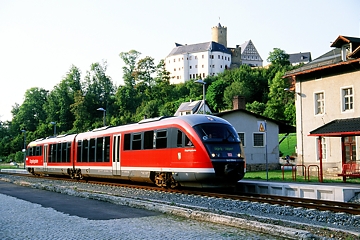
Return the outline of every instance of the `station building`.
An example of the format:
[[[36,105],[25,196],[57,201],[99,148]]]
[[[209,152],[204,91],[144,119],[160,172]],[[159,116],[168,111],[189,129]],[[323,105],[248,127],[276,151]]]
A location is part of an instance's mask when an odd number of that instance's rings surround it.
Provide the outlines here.
[[[339,36],[331,45],[333,49],[300,68],[287,72],[284,77],[289,79],[293,83],[294,89],[296,110],[297,152],[298,160],[298,164],[320,166],[320,171],[325,175],[336,176],[343,171],[344,164],[354,163],[359,165],[360,161],[360,43],[360,38],[343,36]]]

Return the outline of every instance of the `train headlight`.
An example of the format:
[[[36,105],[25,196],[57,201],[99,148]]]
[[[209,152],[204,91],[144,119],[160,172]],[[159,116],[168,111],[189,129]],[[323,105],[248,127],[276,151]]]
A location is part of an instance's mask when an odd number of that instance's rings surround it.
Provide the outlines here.
[[[214,153],[212,153],[211,156],[214,157],[217,155]]]
[[[239,157],[241,157],[241,154],[239,153],[236,155]]]

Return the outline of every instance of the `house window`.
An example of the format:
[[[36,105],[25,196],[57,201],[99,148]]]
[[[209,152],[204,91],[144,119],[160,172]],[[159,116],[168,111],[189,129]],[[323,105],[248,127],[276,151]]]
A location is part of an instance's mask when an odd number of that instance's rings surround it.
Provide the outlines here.
[[[192,60],[192,56],[190,56],[189,59]]]
[[[192,79],[192,75],[190,73],[190,79]]]
[[[264,147],[264,133],[253,133],[253,146],[256,147]]]
[[[245,133],[243,132],[238,132],[238,135],[241,141],[243,146],[245,147]]]
[[[218,59],[220,59],[220,55],[218,55]]]
[[[190,69],[192,69],[192,66],[190,66]]]
[[[220,65],[220,68],[222,68],[222,65]]]
[[[174,60],[175,63],[176,61],[176,59],[172,59]]]
[[[197,56],[195,56],[195,59],[197,59]]]
[[[203,73],[203,78],[205,78],[205,73]]]
[[[315,114],[324,114],[324,93],[322,92],[318,93],[316,93],[315,96]]]
[[[326,139],[324,138],[321,139],[322,151],[322,159],[325,160],[327,159],[327,148]]]
[[[202,68],[204,68],[204,65],[202,65]]]
[[[203,60],[204,59],[204,55],[202,55]]]
[[[176,71],[176,68],[174,68],[174,71]]]
[[[353,108],[353,89],[351,88],[344,88],[346,89],[342,89],[343,103],[343,111],[352,110]]]

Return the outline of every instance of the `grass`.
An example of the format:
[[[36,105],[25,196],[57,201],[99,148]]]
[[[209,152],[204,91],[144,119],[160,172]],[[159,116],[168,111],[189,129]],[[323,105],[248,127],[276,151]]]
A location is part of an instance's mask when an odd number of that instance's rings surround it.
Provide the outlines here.
[[[283,174],[282,170],[270,170],[272,171],[268,171],[268,180],[270,181],[287,182],[319,182],[318,177],[312,176],[310,176],[310,181],[309,181],[302,176],[298,175],[296,176],[296,180],[293,179],[291,170],[284,170],[284,180],[283,178]],[[246,172],[244,179],[245,180],[261,180],[266,181],[267,179],[266,175],[266,171],[258,171],[256,172]],[[334,179],[323,179],[323,182],[332,183],[341,183],[343,182],[341,177]],[[350,179],[348,178],[346,182],[347,183],[355,183],[360,184],[360,178],[356,178]]]
[[[23,165],[14,166],[9,164],[10,163],[0,163],[0,169],[19,169],[23,168]]]
[[[285,156],[287,155],[291,156],[295,154],[295,148],[297,143],[296,140],[296,135],[297,134],[293,133],[291,134],[290,134],[283,140],[279,146],[279,149],[282,154],[284,154],[281,156]],[[284,134],[279,134],[279,141],[286,135]]]

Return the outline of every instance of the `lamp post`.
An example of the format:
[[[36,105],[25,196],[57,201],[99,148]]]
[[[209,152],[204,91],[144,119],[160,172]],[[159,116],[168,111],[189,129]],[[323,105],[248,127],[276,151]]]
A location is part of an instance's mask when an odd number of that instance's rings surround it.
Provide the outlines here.
[[[22,152],[23,150],[24,156],[24,170],[26,167],[26,130],[22,130],[20,131],[24,133],[24,146]]]
[[[56,137],[56,122],[50,122],[53,126],[54,124],[54,137]]]
[[[205,114],[205,98],[206,100],[205,93],[205,88],[206,82],[203,82],[205,81],[198,79],[200,80],[196,80],[195,83],[198,83],[203,85],[203,114]]]
[[[103,111],[103,125],[106,126],[106,110],[103,108],[99,108],[96,110],[101,111]]]

